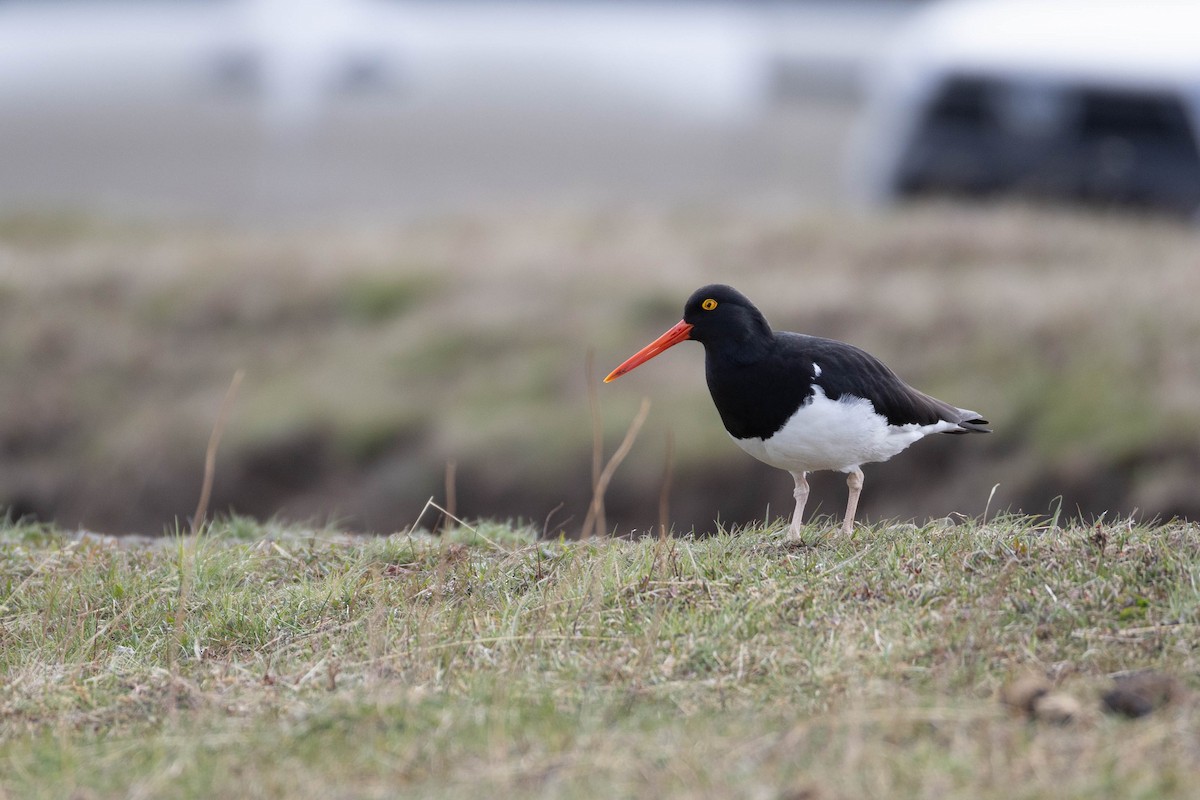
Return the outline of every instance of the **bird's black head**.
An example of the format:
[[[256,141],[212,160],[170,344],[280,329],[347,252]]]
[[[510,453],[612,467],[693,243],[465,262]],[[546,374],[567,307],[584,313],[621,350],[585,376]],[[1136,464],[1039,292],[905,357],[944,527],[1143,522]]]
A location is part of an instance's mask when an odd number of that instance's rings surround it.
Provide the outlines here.
[[[692,326],[689,338],[703,343],[706,347],[739,349],[759,343],[768,344],[772,336],[771,329],[760,311],[741,293],[729,286],[720,284],[712,284],[701,288],[692,294],[685,305],[683,320]]]
[[[698,289],[686,302],[683,320],[629,358],[605,378],[606,384],[682,341],[695,340],[704,344],[709,362],[714,358],[725,363],[745,364],[757,361],[771,348],[774,336],[764,317],[746,297],[729,286],[714,284]]]

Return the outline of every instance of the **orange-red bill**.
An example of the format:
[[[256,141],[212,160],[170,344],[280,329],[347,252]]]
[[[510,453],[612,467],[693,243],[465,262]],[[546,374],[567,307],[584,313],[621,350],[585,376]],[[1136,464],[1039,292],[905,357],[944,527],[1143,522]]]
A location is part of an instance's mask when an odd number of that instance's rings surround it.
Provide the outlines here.
[[[615,369],[604,379],[605,384],[610,382],[673,346],[690,338],[690,332],[693,326],[682,320],[651,343],[640,350]]]

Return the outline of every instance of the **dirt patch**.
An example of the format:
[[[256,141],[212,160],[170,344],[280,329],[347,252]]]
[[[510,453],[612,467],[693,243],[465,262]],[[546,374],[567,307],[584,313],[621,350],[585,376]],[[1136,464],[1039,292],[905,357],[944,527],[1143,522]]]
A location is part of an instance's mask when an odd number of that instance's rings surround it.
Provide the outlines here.
[[[1190,481],[1200,466],[1195,452],[1164,445],[1115,464],[1094,464],[1070,470],[1037,469],[1019,448],[1014,455],[1004,443],[957,448],[961,441],[921,442],[894,462],[869,466],[859,519],[917,521],[959,513],[970,516],[1011,511],[1050,516],[1059,507],[1066,516],[1158,516],[1164,519],[1200,517],[1200,499]],[[333,525],[346,530],[389,533],[410,526],[429,498],[445,504],[444,476],[438,465],[413,456],[412,446],[397,447],[366,462],[354,462],[339,451],[336,434],[311,430],[222,458],[210,507],[217,512]],[[40,494],[29,489],[0,499],[11,515],[113,532],[157,533],[190,519],[199,489],[199,460],[175,459],[133,485],[121,471],[74,486],[66,482]],[[507,468],[503,458],[476,457],[457,464],[456,497],[460,516],[527,521],[551,536],[578,534],[590,500],[590,456],[581,452],[560,465],[554,478]],[[792,514],[791,477],[736,453],[733,458],[683,466],[673,475],[669,503],[671,525],[676,532],[711,533],[715,524],[741,526]],[[606,503],[609,527],[619,534],[636,534],[657,529],[661,482],[617,477]],[[810,515],[839,517],[845,507],[846,489],[843,475],[817,472],[811,479]],[[431,511],[421,523],[436,525],[440,516]]]

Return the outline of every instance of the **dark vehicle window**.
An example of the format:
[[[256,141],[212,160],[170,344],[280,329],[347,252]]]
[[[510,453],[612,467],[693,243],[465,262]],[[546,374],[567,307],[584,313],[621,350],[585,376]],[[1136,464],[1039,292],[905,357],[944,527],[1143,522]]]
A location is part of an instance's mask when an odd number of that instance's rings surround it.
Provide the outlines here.
[[[946,82],[931,106],[928,119],[933,123],[968,124],[982,125],[991,121],[990,98],[994,91],[994,84],[982,79],[967,77],[957,77]]]
[[[1167,92],[1137,91],[1082,85],[1075,86],[965,75],[947,78],[933,98],[902,155],[894,180],[899,195],[937,192],[985,196],[1003,192],[1042,197],[1054,197],[1092,204],[1150,207],[1190,215],[1200,212],[1200,152],[1190,118],[1180,98]]]
[[[1082,93],[1080,132],[1084,138],[1116,136],[1144,139],[1156,139],[1164,143],[1172,142],[1190,146],[1194,139],[1184,108],[1176,98],[1166,95],[1098,90],[1087,90]]]

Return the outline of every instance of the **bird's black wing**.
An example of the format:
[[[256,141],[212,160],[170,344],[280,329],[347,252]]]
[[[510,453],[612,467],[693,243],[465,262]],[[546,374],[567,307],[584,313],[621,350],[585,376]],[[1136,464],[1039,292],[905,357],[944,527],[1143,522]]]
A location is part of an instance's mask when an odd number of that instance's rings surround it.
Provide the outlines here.
[[[987,421],[974,414],[934,398],[908,385],[878,359],[857,347],[838,341],[799,334],[782,333],[777,336],[780,345],[788,351],[796,369],[813,375],[813,382],[831,399],[836,400],[846,395],[864,398],[871,402],[876,412],[886,417],[890,425],[926,425],[944,421],[958,423],[964,427],[951,432],[986,431]]]

